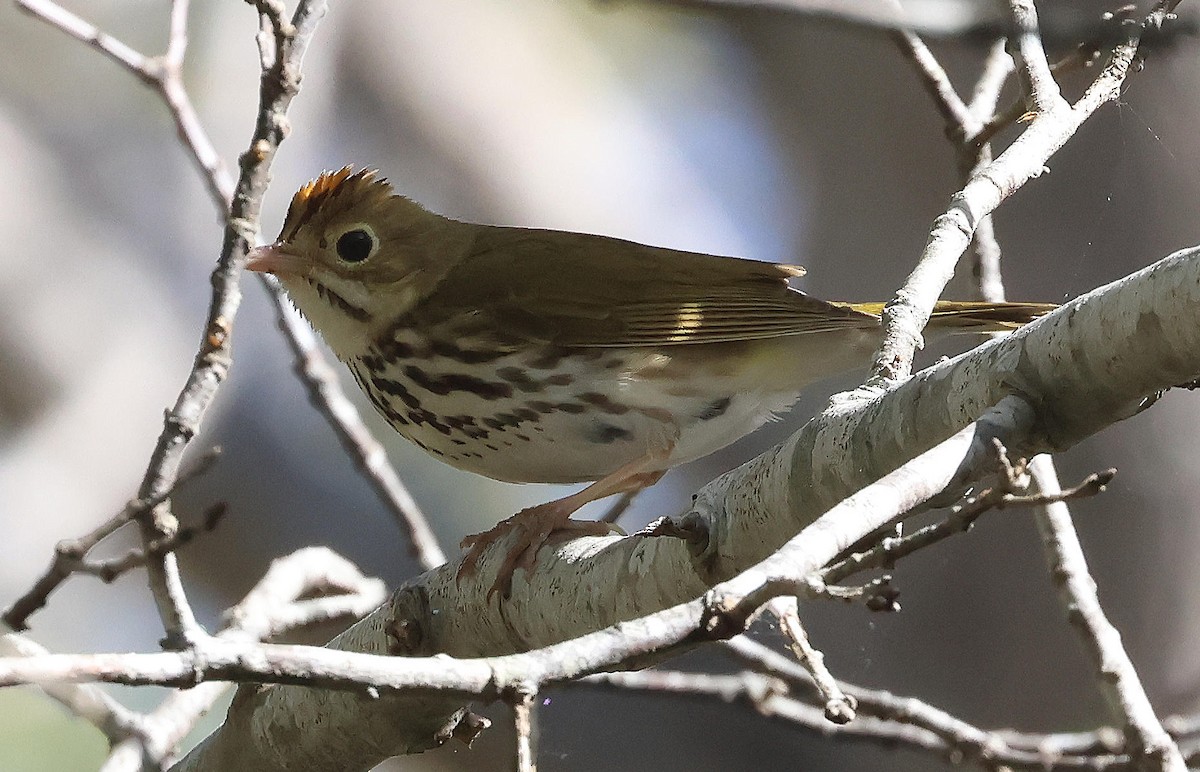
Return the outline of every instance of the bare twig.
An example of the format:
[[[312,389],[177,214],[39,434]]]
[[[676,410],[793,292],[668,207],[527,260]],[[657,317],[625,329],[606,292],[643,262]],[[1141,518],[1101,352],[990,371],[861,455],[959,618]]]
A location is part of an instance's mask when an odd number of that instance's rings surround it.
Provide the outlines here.
[[[964,124],[960,133],[961,139],[957,146],[959,165],[965,181],[975,171],[991,162],[993,158],[990,143],[978,141],[987,120],[994,113],[1003,87],[1013,69],[1013,61],[1006,49],[1005,40],[999,40],[993,46],[985,62],[984,69],[976,83],[968,109],[971,122]],[[972,273],[976,280],[978,299],[999,303],[1005,298],[1000,267],[1001,249],[995,235],[993,218],[990,214],[980,219],[972,241]]]
[[[967,107],[968,116],[975,124],[974,131],[978,131],[983,122],[994,113],[1002,90],[1013,70],[1014,65],[1011,57],[1007,51],[1005,39],[1001,38],[993,43],[984,61],[984,65],[973,89],[970,101]],[[971,128],[969,123],[963,123],[965,130]]]
[[[698,674],[675,671],[644,671],[640,672],[602,673],[565,685],[573,688],[580,687],[603,688],[677,695],[686,697],[715,699],[727,704],[744,704],[758,715],[822,737],[866,741],[890,748],[902,747],[944,757],[951,755],[952,747],[932,732],[914,726],[863,716],[848,724],[836,724],[829,722],[821,709],[789,697],[777,680],[754,673],[731,675]]]
[[[1012,52],[1018,64],[1017,70],[1032,109],[1040,113],[1053,113],[1070,107],[1063,98],[1051,71],[1039,34],[1037,13],[1032,0],[1009,0],[1009,10],[1013,25]]]
[[[16,0],[17,6],[71,36],[91,46],[126,69],[146,85],[156,90],[168,105],[180,135],[198,168],[213,200],[219,204],[224,213],[233,194],[233,184],[218,153],[205,132],[182,84],[181,69],[186,49],[186,22],[189,0],[174,0],[171,9],[170,28],[166,54],[156,57],[148,57],[133,49],[50,0]]]
[[[521,689],[512,699],[515,735],[515,767],[518,772],[536,772],[536,717],[535,702],[538,692],[534,689]]]
[[[75,715],[89,722],[103,733],[111,743],[116,743],[129,736],[140,731],[140,716],[118,702],[101,689],[89,684],[47,683],[42,685],[43,692],[60,703]],[[17,632],[3,631],[0,635],[0,657],[39,657],[51,653],[39,644]]]
[[[956,263],[969,244],[981,218],[991,213],[999,204],[1027,181],[1041,173],[1046,162],[1099,106],[1116,97],[1135,57],[1140,37],[1140,29],[1131,29],[1125,41],[1115,47],[1107,65],[1074,106],[1057,108],[1052,101],[1045,104],[1019,139],[995,160],[973,174],[970,181],[955,195],[951,208],[937,219],[918,264],[883,312],[885,336],[875,358],[872,378],[866,387],[868,392],[909,377],[915,351],[922,343],[921,332],[939,295],[953,274]],[[1045,86],[1040,69],[1029,78]]]
[[[1133,748],[1133,755],[1143,761],[1148,769],[1185,772],[1186,765],[1178,747],[1158,719],[1117,630],[1107,619],[1099,602],[1096,585],[1090,574],[1084,554],[1067,507],[1062,498],[1055,470],[1048,456],[1038,456],[1031,462],[1036,484],[1047,501],[1035,515],[1052,576],[1059,591],[1070,620],[1082,639],[1096,669],[1101,690],[1123,719]]]
[[[46,0],[23,0],[22,7],[76,38],[88,42],[159,91],[170,108],[185,143],[203,172],[212,196],[223,208],[229,202],[223,248],[211,277],[212,293],[200,344],[191,372],[173,407],[166,414],[164,425],[138,492],[138,500],[162,500],[173,487],[184,454],[229,367],[232,322],[240,302],[239,280],[243,255],[256,240],[258,211],[268,178],[268,166],[286,130],[283,117],[299,86],[300,62],[326,5],[319,0],[300,0],[292,22],[282,21],[282,5],[259,4],[260,12],[274,21],[276,56],[270,68],[264,69],[260,83],[261,108],[249,151],[241,157],[241,176],[236,185],[228,186],[218,157],[200,126],[181,81],[180,67],[186,47],[186,0],[173,3],[167,55],[148,59]],[[177,536],[178,524],[164,500],[139,517],[150,586],[166,632],[165,645],[184,646],[204,636],[186,600],[173,552],[154,553],[150,545],[168,543]]]
[[[307,326],[295,322],[280,286],[264,274],[259,277],[275,305],[283,333],[296,358],[297,371],[312,397],[312,402],[328,422],[410,538],[422,566],[427,569],[446,562],[428,523],[352,404],[347,399]],[[215,206],[223,217],[229,212],[235,189],[234,182],[195,113],[182,80],[182,64],[186,46],[187,0],[178,0],[172,5],[171,26],[167,52],[163,57],[146,57],[48,0],[17,0],[20,7],[106,54],[160,94],[177,126],[180,138],[197,165]],[[269,34],[258,38],[264,72],[275,66],[276,51],[288,46],[289,37],[298,34],[295,25],[285,19],[282,3],[261,3],[260,11]],[[305,16],[306,24],[315,24],[323,10]],[[251,147],[255,153],[260,147],[257,143]]]
[[[899,600],[900,591],[893,583],[892,575],[886,574],[872,579],[864,584],[855,586],[847,586],[825,583],[820,573],[810,578],[809,584],[812,597],[839,601],[843,603],[855,603],[862,602],[869,611],[897,613],[902,609]],[[895,537],[883,539],[887,542]]]
[[[149,499],[131,501],[118,513],[86,535],[75,539],[61,541],[56,545],[54,557],[50,566],[28,591],[10,605],[3,613],[3,621],[17,631],[26,629],[29,616],[45,605],[50,594],[74,573],[88,573],[104,577],[105,572],[98,564],[86,559],[90,550],[117,530],[142,514],[164,502],[189,481],[207,472],[219,457],[219,448],[213,448],[200,456],[190,468],[182,472],[172,486]]]
[[[1026,770],[1030,772],[1065,772],[1069,770],[1098,770],[1127,771],[1131,760],[1128,755],[1097,741],[1098,733],[1080,735],[1020,734],[1004,730],[988,731],[962,721],[919,700],[846,686],[863,699],[864,712],[855,721],[844,725],[829,723],[819,706],[812,706],[788,691],[792,683],[757,672],[720,675],[674,671],[651,670],[638,672],[602,673],[562,685],[566,688],[597,688],[716,700],[723,703],[744,705],[759,715],[818,736],[870,742],[889,748],[906,748],[945,758],[957,767],[973,761],[985,769]],[[729,643],[744,642],[744,636]]]
[[[771,601],[769,608],[776,616],[794,654],[799,661],[809,672],[822,699],[826,720],[836,724],[845,724],[854,720],[856,713],[856,701],[845,694],[824,663],[824,655],[812,645],[799,618],[796,598],[781,598]]]
[[[297,373],[308,389],[314,405],[334,429],[346,450],[351,454],[410,538],[413,550],[426,570],[446,561],[425,517],[346,396],[307,326],[295,322],[281,288],[269,276],[259,276],[275,304],[282,331],[295,356]],[[186,47],[187,0],[177,0],[172,6],[171,29],[166,56],[154,58],[144,56],[48,0],[16,0],[22,8],[103,52],[161,94],[179,130],[180,138],[201,171],[211,197],[223,217],[230,209],[235,189],[234,182],[199,121],[182,82],[181,68]],[[296,18],[301,20],[301,28],[286,20],[282,3],[264,2],[257,3],[268,35],[258,37],[263,71],[275,68],[277,52],[288,47],[293,36],[312,34],[304,30],[323,15],[323,7],[301,17],[298,7]],[[255,153],[260,147],[257,143],[251,147]]]
[[[958,95],[944,69],[922,40],[912,31],[905,29],[893,31],[891,36],[901,50],[912,62],[926,90],[933,98],[934,103],[948,128],[958,128],[968,126],[972,120],[972,115],[968,107]]]
[[[921,40],[913,32],[903,31],[891,35],[902,51],[912,62],[945,123],[946,134],[955,146],[959,166],[965,177],[993,161],[990,146],[978,138],[987,120],[993,113],[1002,88],[1013,68],[1012,61],[1002,39],[992,46],[985,61],[984,68],[975,85],[970,104],[965,105],[954,89],[945,71]],[[991,215],[981,217],[972,241],[975,256],[973,272],[987,291],[994,292],[999,280],[1000,247],[995,239]]]
[[[1077,485],[1054,495],[1042,494],[1025,495],[1019,492],[1027,484],[1019,478],[1019,472],[997,475],[995,484],[968,496],[953,507],[948,517],[901,537],[890,537],[868,550],[851,555],[823,569],[813,580],[819,588],[831,585],[861,571],[893,565],[899,559],[951,536],[966,532],[979,517],[990,510],[1015,506],[1037,506],[1053,501],[1062,501],[1093,496],[1101,493],[1116,474],[1116,470],[1111,469],[1089,475]]]
[[[216,637],[234,640],[263,640],[311,622],[334,618],[357,619],[383,601],[387,590],[380,580],[366,577],[350,562],[325,548],[307,548],[275,560],[251,592],[225,615],[226,626]],[[153,712],[142,718],[139,732],[129,734],[113,747],[101,772],[132,772],[143,769],[143,758],[162,766],[199,720],[230,687],[228,683],[214,681],[171,693]],[[314,601],[304,599],[311,593],[331,591],[337,593]],[[328,613],[315,618],[310,609],[317,602]]]
[[[225,514],[228,506],[224,503],[218,503],[209,508],[198,525],[180,527],[176,532],[159,540],[150,543],[141,548],[134,548],[115,558],[104,560],[79,559],[72,568],[73,572],[94,576],[104,582],[109,583],[130,570],[145,565],[148,558],[155,558],[182,547],[202,533],[210,532],[215,529]]]
[[[929,733],[943,742],[946,754],[963,759],[977,759],[988,768],[1043,769],[1098,769],[1119,768],[1128,763],[1128,756],[1121,756],[1122,747],[1079,741],[1073,735],[1069,744],[1064,740],[1057,742],[1058,735],[1025,734],[1008,731],[988,731],[975,726],[921,700],[840,682],[838,687],[857,703],[859,718],[849,726],[877,720]],[[722,648],[742,663],[751,667],[759,674],[785,683],[790,697],[820,704],[822,693],[809,672],[789,658],[743,635],[722,643]]]
[[[923,728],[895,721],[862,716],[847,724],[836,724],[828,721],[821,708],[807,704],[789,695],[787,685],[778,679],[753,672],[744,672],[732,675],[720,675],[674,671],[647,670],[638,672],[598,673],[579,680],[563,684],[564,688],[595,688],[645,692],[716,700],[726,704],[742,704],[759,716],[822,737],[872,742],[889,748],[902,747],[944,757],[950,756],[954,748],[939,736]]]
[[[213,200],[222,213],[230,211],[236,187],[197,118],[182,82],[181,67],[186,47],[186,0],[173,3],[167,54],[156,58],[146,57],[47,0],[20,0],[23,8],[103,52],[160,93],[177,124],[182,141],[201,170]],[[381,497],[405,527],[424,568],[431,568],[445,560],[423,515],[344,394],[306,327],[292,323],[286,313],[287,303],[278,285],[264,282],[279,309],[289,344],[297,356],[298,369],[319,409],[372,482]],[[296,77],[277,60],[278,51],[291,52],[287,66],[295,68],[316,21],[324,13],[323,4],[301,3],[292,21],[286,21],[281,3],[259,3],[259,10],[272,36],[260,39],[266,70],[278,76]],[[283,135],[274,119],[260,120],[251,151],[242,161],[266,160],[264,152]],[[222,344],[228,335],[227,316],[209,314],[210,318],[224,322],[211,328],[204,342]],[[168,519],[165,531],[152,539],[157,544],[175,542]],[[283,98],[291,87],[276,89],[275,99]],[[287,105],[275,104],[275,114],[280,116]],[[218,375],[222,368],[214,367],[209,375]]]

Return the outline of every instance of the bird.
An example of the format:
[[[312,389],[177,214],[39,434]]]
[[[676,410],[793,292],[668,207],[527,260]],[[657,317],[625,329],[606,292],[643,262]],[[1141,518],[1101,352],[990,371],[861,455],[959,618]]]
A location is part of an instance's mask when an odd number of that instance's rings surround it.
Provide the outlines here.
[[[405,438],[452,466],[498,480],[521,483],[591,483],[576,493],[520,511],[491,529],[464,539],[458,580],[475,572],[481,556],[496,542],[510,542],[488,596],[509,597],[517,567],[532,577],[538,548],[559,535],[610,533],[610,524],[570,519],[587,502],[651,486],[673,467],[710,454],[753,431],[790,407],[812,382],[868,365],[881,339],[881,304],[821,301],[788,285],[805,271],[797,266],[654,247],[603,235],[468,223],[437,215],[399,193],[375,169],[348,167],[319,175],[295,192],[277,240],[249,251],[245,268],[275,275],[295,307],[321,335],[380,414]],[[947,331],[1009,331],[1055,308],[1041,303],[938,302],[930,326]]]

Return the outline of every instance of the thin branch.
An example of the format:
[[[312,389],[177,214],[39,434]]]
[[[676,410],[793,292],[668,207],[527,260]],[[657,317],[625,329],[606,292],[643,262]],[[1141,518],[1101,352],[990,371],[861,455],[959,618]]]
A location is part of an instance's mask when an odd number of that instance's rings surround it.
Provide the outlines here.
[[[384,600],[387,591],[382,581],[364,576],[352,563],[325,548],[306,548],[274,561],[265,574],[241,602],[225,613],[225,627],[216,636],[233,640],[264,640],[312,622],[340,618],[350,621],[359,618]],[[171,693],[155,710],[141,720],[139,733],[129,733],[114,745],[101,772],[132,772],[143,769],[143,760],[149,760],[160,767],[212,706],[229,689],[229,684],[215,681]],[[338,594],[314,600],[303,599],[313,593],[332,591]],[[318,616],[312,613],[315,602],[327,613]]]
[[[55,3],[44,0],[14,0],[19,9],[36,17],[76,39],[91,46],[144,81],[152,80],[150,73],[150,59]]]
[[[845,694],[824,663],[824,655],[812,645],[799,618],[796,598],[780,598],[771,601],[768,606],[778,619],[794,655],[810,674],[822,700],[826,719],[834,724],[845,724],[854,720],[856,713],[856,701]]]
[[[535,702],[538,692],[533,689],[519,691],[512,700],[515,735],[515,765],[517,772],[536,772],[536,717]]]
[[[769,676],[770,665],[763,671],[719,675],[662,670],[597,674],[565,684],[561,688],[599,688],[713,699],[726,704],[742,704],[763,716],[782,719],[797,728],[820,736],[873,741],[888,748],[901,747],[936,754],[960,766],[972,760],[987,769],[1019,769],[1037,772],[1076,770],[1129,771],[1135,761],[1124,749],[1123,734],[1112,726],[1089,732],[1057,733],[1024,733],[1006,729],[985,730],[962,721],[918,699],[842,684],[848,693],[861,699],[865,714],[849,725],[839,726],[826,721],[818,706],[811,706],[788,690],[799,687],[792,679]],[[1171,733],[1182,742],[1194,740],[1200,715],[1167,719],[1178,730]],[[773,666],[788,659],[762,647]],[[747,647],[748,663],[754,668],[758,653]],[[742,636],[727,643],[760,646]],[[777,710],[784,701],[794,709]]]
[[[1106,769],[1128,764],[1128,756],[1120,756],[1120,749],[1085,744],[1049,745],[1055,735],[1026,734],[1007,731],[990,731],[979,728],[917,698],[899,696],[885,692],[839,681],[839,688],[856,701],[860,716],[850,727],[863,721],[879,720],[928,733],[942,741],[947,756],[981,761],[988,768],[1012,767],[1022,769]],[[792,698],[815,702],[821,700],[821,691],[807,671],[789,658],[743,635],[722,643],[722,649],[758,674],[784,682]]]
[[[1185,772],[1186,765],[1178,747],[1157,717],[1118,632],[1105,616],[1068,508],[1062,499],[1056,473],[1048,456],[1038,456],[1030,463],[1040,492],[1049,499],[1035,514],[1051,574],[1058,589],[1070,620],[1082,639],[1096,669],[1100,688],[1123,719],[1136,757],[1143,759],[1150,769]]]
[[[849,556],[823,569],[814,579],[817,587],[832,585],[865,570],[892,566],[899,559],[952,536],[966,532],[979,517],[991,510],[1016,506],[1039,506],[1050,502],[1090,497],[1103,492],[1116,473],[1114,468],[1089,475],[1077,485],[1053,495],[1044,494],[1024,495],[1020,492],[1026,484],[1013,474],[998,474],[994,484],[968,496],[951,508],[950,514],[940,521],[923,527],[903,537],[888,537],[870,549]]]
[[[426,570],[446,562],[424,515],[345,394],[307,326],[295,321],[283,291],[271,277],[261,274],[260,279],[275,304],[282,332],[296,358],[296,370],[311,395],[313,404],[333,428],[344,448],[350,453],[410,539],[414,552]],[[182,80],[182,65],[186,47],[188,0],[173,1],[167,53],[158,58],[144,56],[48,0],[16,0],[23,9],[106,54],[160,94],[176,124],[179,137],[197,165],[215,206],[224,218],[231,208],[236,185],[197,116]],[[293,36],[306,40],[324,11],[323,3],[306,12],[307,3],[300,4],[292,22],[286,21],[283,3],[265,2],[256,4],[271,35],[259,40],[264,71],[284,72],[274,64],[277,51],[287,49]],[[265,147],[256,140],[246,160]]]
[[[965,127],[971,123],[972,115],[968,107],[958,95],[945,71],[932,53],[921,39],[914,33],[906,29],[894,31],[891,36],[900,49],[913,64],[926,90],[933,99],[934,104],[948,127]]]
[[[258,212],[274,153],[286,130],[283,116],[298,88],[300,64],[317,20],[324,14],[324,3],[304,0],[297,5],[294,23],[275,23],[277,56],[271,67],[264,69],[260,83],[261,107],[249,151],[241,157],[241,178],[232,187],[191,106],[180,77],[180,66],[186,47],[186,2],[179,0],[173,4],[167,55],[156,60],[144,57],[46,0],[24,0],[23,7],[73,36],[98,48],[162,94],[193,157],[203,171],[212,197],[223,209],[229,204],[223,248],[213,273],[210,306],[193,367],[173,407],[169,410],[137,495],[140,500],[162,499],[173,487],[184,454],[230,365],[229,338],[241,295],[238,286],[243,256],[256,239]],[[185,645],[203,637],[184,594],[174,553],[155,554],[150,547],[174,539],[179,526],[164,501],[138,518],[145,546],[150,586],[167,634],[164,643],[169,646]],[[283,6],[259,4],[261,14],[280,13]]]
[[[970,122],[964,124],[960,133],[961,139],[957,146],[959,165],[965,181],[974,173],[991,162],[993,158],[990,142],[979,142],[979,136],[987,121],[994,113],[1003,88],[1014,68],[1013,60],[1007,51],[1004,40],[998,40],[990,50],[981,73],[975,85],[968,108]],[[1002,254],[995,232],[993,216],[989,214],[980,219],[971,243],[973,276],[976,280],[977,296],[980,300],[999,302],[1005,299],[1000,265]]]
[[[1031,772],[1065,772],[1069,770],[1127,770],[1130,756],[1098,749],[1078,754],[1059,754],[1048,751],[1060,735],[1014,735],[1008,732],[983,730],[914,699],[882,694],[888,707],[844,725],[829,723],[819,707],[812,706],[788,693],[788,684],[756,672],[720,675],[672,671],[649,670],[637,672],[602,673],[562,685],[566,688],[597,688],[716,700],[722,703],[743,705],[759,715],[821,737],[871,742],[888,749],[904,748],[941,757],[957,767],[973,761],[987,769],[1027,770]],[[1025,742],[1025,747],[1005,741],[1007,737]]]
[[[978,132],[978,127],[993,114],[1004,86],[1014,69],[1014,63],[1006,47],[1006,40],[1002,38],[993,43],[984,61],[983,69],[976,82],[967,109],[970,119],[976,124],[974,130]],[[964,128],[970,127],[968,123],[964,123]]]
[[[1063,98],[1051,71],[1041,40],[1036,9],[1032,0],[1009,0],[1009,12],[1014,26],[1013,47],[1012,53],[1018,64],[1017,71],[1033,109],[1040,113],[1052,113],[1067,109],[1069,105]]]
[[[223,502],[214,505],[206,512],[199,525],[181,527],[171,535],[147,544],[143,547],[130,549],[124,554],[115,558],[103,560],[79,559],[72,567],[72,572],[94,576],[106,583],[110,583],[126,572],[145,565],[148,559],[156,558],[180,548],[189,543],[200,534],[213,531],[224,516],[228,506]]]
[[[1077,103],[1069,109],[1055,109],[1052,103],[1035,116],[1024,133],[994,161],[977,171],[963,189],[954,196],[951,207],[936,220],[918,264],[883,312],[885,335],[874,361],[872,378],[865,388],[867,393],[909,377],[915,352],[922,343],[921,333],[936,301],[953,274],[956,263],[970,243],[981,218],[993,212],[1000,203],[1030,179],[1041,174],[1047,161],[1099,106],[1117,96],[1136,54],[1140,36],[1138,28],[1130,30],[1127,40],[1114,48],[1108,64]]]
[[[28,591],[11,604],[2,615],[3,621],[16,631],[27,629],[28,618],[45,605],[50,594],[74,573],[97,573],[97,565],[87,560],[87,555],[94,547],[121,527],[167,500],[185,484],[208,471],[219,457],[220,448],[212,448],[197,458],[190,468],[183,471],[171,487],[146,500],[132,500],[118,513],[89,533],[76,539],[60,541],[56,546],[54,558],[47,570]]]
[[[954,89],[942,67],[921,40],[911,32],[893,32],[893,38],[913,64],[945,123],[946,134],[955,146],[959,166],[966,177],[992,161],[990,146],[985,142],[978,141],[978,136],[985,126],[985,122],[993,113],[1002,88],[1013,68],[1012,58],[1007,52],[1004,39],[997,41],[990,50],[981,73],[974,87],[970,104],[964,104]],[[981,218],[972,241],[974,256],[973,272],[986,292],[995,293],[999,284],[1000,248],[995,238],[991,215]]]
[[[111,743],[116,743],[131,735],[141,731],[140,716],[124,706],[95,685],[87,684],[47,683],[42,685],[43,691],[75,715],[89,722],[103,733]],[[50,654],[44,647],[18,632],[4,631],[0,636],[0,657],[38,657]]]
[[[143,83],[157,91],[170,107],[170,112],[180,134],[195,163],[201,170],[210,195],[225,213],[233,191],[233,184],[218,153],[205,132],[182,84],[181,67],[186,47],[186,19],[189,0],[175,0],[172,4],[167,54],[159,57],[148,57],[133,49],[50,0],[16,0],[18,7],[99,51],[126,69]]]
[[[297,359],[297,369],[318,410],[329,421],[346,448],[354,456],[389,509],[397,516],[412,541],[413,548],[426,570],[446,561],[421,511],[348,400],[306,326],[294,324],[289,317],[287,300],[276,283],[263,276],[263,283],[278,308],[281,328]],[[181,139],[201,171],[215,205],[222,214],[230,210],[235,184],[199,121],[182,82],[181,70],[186,44],[187,0],[177,0],[172,4],[171,29],[166,55],[159,60],[144,56],[47,0],[16,0],[21,7],[105,53],[160,93],[177,125]],[[259,7],[274,33],[272,55],[264,58],[264,69],[270,67],[275,51],[296,29],[283,18],[283,4],[271,3]]]

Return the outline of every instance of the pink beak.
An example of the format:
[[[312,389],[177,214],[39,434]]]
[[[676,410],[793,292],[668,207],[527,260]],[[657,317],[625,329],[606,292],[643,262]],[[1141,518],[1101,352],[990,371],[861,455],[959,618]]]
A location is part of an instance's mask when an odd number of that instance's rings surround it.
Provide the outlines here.
[[[278,242],[273,244],[256,247],[248,253],[245,265],[246,270],[285,276],[305,274],[308,267],[305,260],[301,256],[286,251],[284,246]]]

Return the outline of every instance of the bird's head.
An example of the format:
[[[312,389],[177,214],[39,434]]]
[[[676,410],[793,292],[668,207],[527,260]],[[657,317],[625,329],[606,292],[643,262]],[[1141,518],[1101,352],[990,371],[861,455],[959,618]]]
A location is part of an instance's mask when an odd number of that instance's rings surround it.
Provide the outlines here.
[[[245,268],[276,275],[295,305],[324,337],[339,358],[357,354],[375,333],[414,307],[468,250],[471,234],[467,225],[438,215],[393,192],[391,185],[373,171],[348,168],[325,173],[303,186],[294,196],[276,242],[250,250]]]

